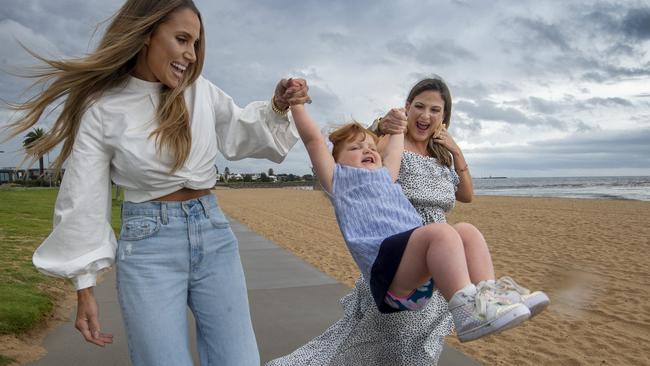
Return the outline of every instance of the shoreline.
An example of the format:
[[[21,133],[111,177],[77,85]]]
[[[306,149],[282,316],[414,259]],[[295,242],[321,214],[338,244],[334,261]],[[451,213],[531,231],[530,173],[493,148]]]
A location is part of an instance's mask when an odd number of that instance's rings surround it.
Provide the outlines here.
[[[587,193],[583,194],[571,193],[552,194],[516,193],[493,192],[489,189],[485,189],[474,187],[474,191],[475,196],[506,197],[539,198],[559,198],[583,200],[613,200],[650,202],[650,195],[646,198],[635,198],[606,193]],[[217,185],[212,190],[231,189],[297,189],[311,191],[319,191],[313,188],[313,184],[308,182],[303,182],[303,184],[284,185],[275,183],[254,184],[252,185],[247,183],[241,184],[234,183],[229,185]]]
[[[583,196],[571,195],[555,195],[515,194],[493,193],[485,191],[482,192],[480,188],[475,188],[474,195],[484,197],[509,197],[532,198],[558,198],[565,199],[588,200],[623,201],[650,202],[650,198],[646,199],[631,198],[613,195],[603,194],[598,195],[592,194]],[[289,182],[292,184],[264,183],[254,184],[246,183],[233,183],[226,185],[221,183],[212,188],[212,190],[247,189],[284,189],[295,190],[318,191],[313,189],[313,182]],[[58,187],[35,187],[13,186],[6,186],[0,185],[0,190],[6,190],[10,191],[15,190],[41,190],[58,189]],[[493,178],[474,178],[477,179],[495,179]]]
[[[597,196],[575,197],[577,196],[562,196],[540,195],[534,195],[502,194],[480,193],[475,192],[475,196],[488,197],[508,197],[531,198],[543,198],[541,199],[550,198],[564,199],[587,200],[593,200],[600,201],[598,200],[613,201],[625,201],[646,202],[650,202],[650,200],[637,199],[624,197],[607,195]]]

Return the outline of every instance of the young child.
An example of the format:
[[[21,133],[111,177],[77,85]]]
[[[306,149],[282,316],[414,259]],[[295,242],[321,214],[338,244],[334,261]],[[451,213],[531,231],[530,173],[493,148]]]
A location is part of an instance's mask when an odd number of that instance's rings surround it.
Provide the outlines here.
[[[530,310],[521,303],[513,304],[498,296],[491,286],[476,286],[471,283],[462,242],[457,232],[447,223],[436,223],[422,226],[421,218],[395,182],[399,171],[404,142],[404,134],[389,135],[383,160],[377,149],[378,137],[357,123],[347,124],[329,135],[334,149],[330,152],[318,128],[302,105],[292,105],[291,111],[318,178],[331,199],[342,234],[353,257],[365,278],[369,280],[372,294],[379,311],[386,313],[424,308],[431,296],[434,283],[448,302],[459,340],[463,343],[516,326],[530,317]]]

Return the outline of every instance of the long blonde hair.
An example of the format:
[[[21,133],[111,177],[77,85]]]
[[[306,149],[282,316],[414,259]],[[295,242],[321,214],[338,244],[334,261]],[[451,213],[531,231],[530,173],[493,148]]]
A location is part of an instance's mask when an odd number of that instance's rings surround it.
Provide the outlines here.
[[[205,54],[204,29],[200,13],[192,0],[128,0],[113,17],[95,52],[81,58],[61,60],[47,59],[28,49],[28,53],[45,63],[26,77],[37,79],[34,85],[45,84],[44,91],[22,103],[9,104],[10,108],[24,112],[21,118],[9,125],[14,137],[37,123],[47,108],[61,98],[65,98],[63,109],[52,127],[44,137],[26,147],[27,154],[36,157],[42,156],[63,141],[61,152],[52,165],[58,170],[70,154],[84,113],[103,91],[124,84],[136,64],[137,56],[144,46],[146,38],[173,12],[187,7],[198,15],[201,24],[199,40],[195,46],[196,62],[189,67],[185,76],[176,88],[161,87],[161,102],[156,112],[157,127],[149,137],[155,137],[158,153],[166,149],[176,158],[171,172],[180,168],[186,161],[191,148],[190,119],[183,93],[186,87],[195,81],[201,73]]]

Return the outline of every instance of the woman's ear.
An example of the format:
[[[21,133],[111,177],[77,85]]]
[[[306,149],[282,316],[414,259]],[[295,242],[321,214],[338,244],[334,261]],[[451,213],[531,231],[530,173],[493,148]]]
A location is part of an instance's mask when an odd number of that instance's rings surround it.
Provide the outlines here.
[[[408,115],[408,111],[411,104],[412,103],[406,102],[405,105],[404,110],[405,108],[405,115],[409,116]]]

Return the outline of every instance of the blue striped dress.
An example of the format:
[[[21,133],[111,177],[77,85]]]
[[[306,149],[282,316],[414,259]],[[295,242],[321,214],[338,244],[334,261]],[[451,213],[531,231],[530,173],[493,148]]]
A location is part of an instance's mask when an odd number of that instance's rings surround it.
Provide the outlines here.
[[[422,219],[404,194],[400,185],[393,182],[387,169],[383,167],[379,169],[372,170],[336,164],[333,179],[331,198],[338,223],[349,250],[365,278],[369,281],[372,267],[378,254],[381,243],[387,237],[413,229],[422,225]]]

